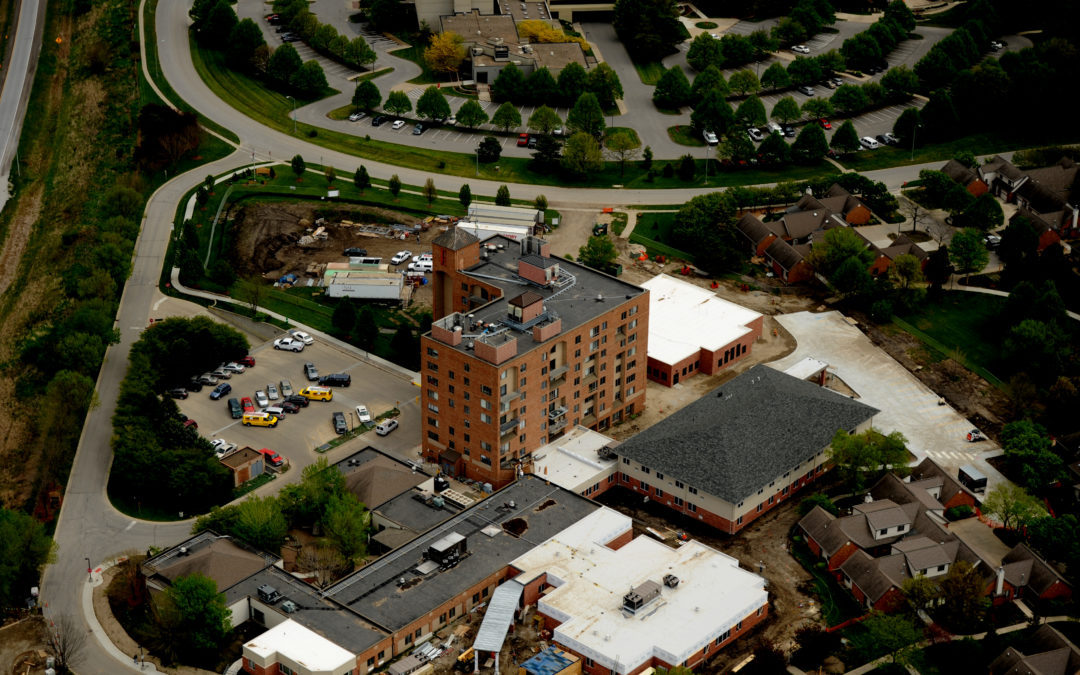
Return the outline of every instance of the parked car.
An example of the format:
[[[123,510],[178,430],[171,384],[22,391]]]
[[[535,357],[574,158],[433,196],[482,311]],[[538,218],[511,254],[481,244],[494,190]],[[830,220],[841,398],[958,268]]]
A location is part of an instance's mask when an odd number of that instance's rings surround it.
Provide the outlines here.
[[[294,392],[290,380],[280,380],[279,384],[282,398],[286,400],[295,393]]]
[[[281,22],[281,19],[279,15],[274,13],[264,16],[265,20],[272,25],[275,25]]]
[[[558,126],[552,129],[552,134],[555,136],[562,136],[564,132],[562,126]]]
[[[261,390],[254,391],[254,398],[256,405],[260,408],[266,408],[269,404],[269,400],[265,392]]]
[[[224,380],[231,379],[232,373],[223,369],[224,368],[219,368],[212,371],[211,375],[216,378],[220,380]]]
[[[880,147],[880,145],[874,138],[867,136],[863,136],[859,141],[862,146],[868,149],[876,149]]]
[[[197,377],[198,382],[203,385],[208,386],[213,386],[218,384],[218,379],[210,373],[205,373]]]
[[[365,112],[355,112],[348,117],[348,120],[354,122],[358,121],[366,117],[367,113]]]
[[[447,125],[454,126],[457,124],[456,116],[452,115],[450,117],[446,119],[443,123]]]
[[[234,374],[239,374],[245,372],[245,366],[236,362],[230,362],[221,366],[220,369]]]
[[[355,247],[349,247],[344,250],[343,255],[349,257],[363,257],[369,255],[366,249]],[[293,334],[295,335],[295,331]]]
[[[300,395],[310,400],[331,401],[333,397],[333,390],[326,387],[316,386],[309,386],[300,390]]]
[[[990,49],[993,51],[1000,51],[1005,45],[1000,41],[994,40],[990,42]]]
[[[230,384],[226,383],[219,383],[210,394],[210,400],[217,400],[231,392],[232,389]]]
[[[809,54],[810,50],[808,46],[804,45],[796,45],[791,47],[791,51],[800,54]]]
[[[836,89],[839,87],[832,79],[822,80],[821,85],[829,89]]]
[[[802,85],[797,87],[797,91],[807,96],[815,96],[815,91],[813,87],[808,85]]]
[[[284,463],[279,454],[266,448],[262,448],[259,452],[264,456],[266,463],[276,467],[280,466]]]
[[[293,330],[291,333],[292,338],[301,342],[305,345],[311,345],[314,341],[313,337],[309,334],[303,331]]]
[[[832,128],[831,124],[828,119],[824,118],[820,118],[819,123],[822,128],[827,130]]]
[[[899,145],[899,139],[891,133],[884,133],[877,136],[876,139],[880,143],[887,145]]]
[[[363,405],[358,405],[355,409],[358,421],[361,423],[369,423],[373,420],[367,407]]]
[[[281,38],[283,42],[288,43],[300,41],[301,38],[297,35],[293,33],[286,32],[281,34]]]
[[[399,426],[396,419],[387,419],[376,426],[376,433],[381,436],[386,436]]]
[[[238,399],[236,398],[229,398],[227,404],[232,419],[240,419],[242,416],[244,411]]]
[[[192,428],[196,430],[198,429],[198,424],[195,420],[191,419],[183,419],[183,428]]]
[[[351,376],[346,373],[333,373],[319,378],[319,384],[322,386],[334,386],[349,387],[351,384]]]
[[[237,445],[224,439],[219,438],[211,441],[211,446],[218,458],[222,458],[237,449]]]
[[[530,149],[536,149],[538,141],[538,136],[532,134],[529,138],[527,147]]]
[[[787,124],[782,126],[782,132],[785,137],[792,138],[796,136],[796,131],[793,125]]]
[[[372,120],[371,124],[374,128],[380,126],[387,121],[387,117],[384,115],[376,115]]]
[[[308,381],[317,381],[319,378],[319,374],[317,369],[314,364],[310,362],[306,362],[304,365],[304,372],[306,377]]]
[[[190,392],[200,392],[204,386],[199,377],[195,377],[190,380],[185,388]]]
[[[395,254],[391,259],[391,264],[396,265],[400,264],[409,260],[412,256],[411,252],[406,250],[402,250]]]
[[[529,139],[529,133],[520,133],[517,140],[517,147],[523,147],[527,146]]]
[[[301,406],[289,400],[285,400],[280,403],[279,407],[286,413],[290,414],[294,414],[298,413]]]
[[[310,403],[309,399],[305,397],[298,394],[293,394],[285,398],[284,403],[289,403],[301,407],[307,407]]]
[[[997,249],[1001,242],[1001,237],[996,234],[990,233],[985,236],[984,239],[985,244],[988,249],[993,250]]]
[[[412,133],[414,135],[422,135],[425,130],[423,123],[417,123],[414,127]]]
[[[167,390],[166,394],[172,398],[177,399],[187,399],[189,395],[186,389],[182,388],[175,388]]]
[[[243,397],[241,400],[241,406],[244,412],[254,412],[256,409],[254,404],[251,398],[247,397]]]
[[[280,421],[284,419],[285,413],[284,409],[279,406],[269,406],[262,411],[266,413],[277,417]]]
[[[348,426],[343,412],[332,412],[332,422],[335,432],[340,435],[346,433],[348,430]]]
[[[748,135],[753,141],[758,142],[764,140],[765,136],[757,127],[751,127],[746,130]]]
[[[424,261],[413,262],[408,265],[407,271],[424,273],[433,271],[433,263],[429,259]]]
[[[266,392],[269,400],[274,401],[280,398],[278,389],[273,383],[269,383],[266,388]]]
[[[391,127],[394,130],[398,130],[404,127],[406,123],[404,120],[399,119],[399,120],[394,121]]]
[[[429,261],[433,261],[433,253],[424,253],[413,257],[411,262]]]
[[[254,357],[250,355],[246,355],[239,360],[239,363],[247,368],[254,367],[256,363],[256,361]]]
[[[291,351],[295,352],[299,352],[303,350],[305,346],[303,342],[290,337],[286,337],[275,340],[273,344],[274,349]]]
[[[718,145],[718,138],[715,133],[709,130],[703,130],[702,134],[704,139],[708,145]]]

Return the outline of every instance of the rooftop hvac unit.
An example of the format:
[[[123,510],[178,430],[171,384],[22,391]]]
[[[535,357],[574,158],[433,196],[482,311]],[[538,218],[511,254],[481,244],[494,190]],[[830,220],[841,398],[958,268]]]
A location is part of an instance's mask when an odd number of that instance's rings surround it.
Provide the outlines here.
[[[474,56],[478,56],[483,54],[483,48],[479,47],[473,47],[472,49],[472,53]]]
[[[265,584],[257,587],[257,594],[260,600],[269,604],[274,604],[282,598],[281,594],[272,586]]]
[[[180,557],[187,556],[189,552],[187,547],[185,546],[181,546],[177,552],[177,556]]]
[[[678,577],[668,574],[663,577],[663,581],[665,586],[669,588],[676,588],[679,584],[680,581]]]
[[[292,600],[286,600],[281,603],[281,610],[287,614],[295,613],[299,608]]]

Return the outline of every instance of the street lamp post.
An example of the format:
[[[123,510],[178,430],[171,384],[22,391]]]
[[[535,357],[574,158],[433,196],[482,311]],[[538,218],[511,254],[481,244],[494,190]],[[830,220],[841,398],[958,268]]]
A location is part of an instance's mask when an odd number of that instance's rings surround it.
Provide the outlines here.
[[[295,104],[295,100],[293,96],[287,94],[287,98],[292,102],[292,112],[291,114],[293,122],[293,136],[296,132],[296,125]]]
[[[479,155],[479,145],[476,150],[476,171],[475,175],[478,176]]]
[[[709,151],[710,147],[708,143],[706,143],[705,150],[705,184],[708,185],[709,169]]]
[[[87,563],[87,570],[90,581],[92,581],[92,566],[89,558],[87,556],[85,559]]]
[[[917,129],[922,127],[924,125],[918,124],[913,126],[912,133],[911,159],[913,162],[914,155],[914,151],[915,141]]]

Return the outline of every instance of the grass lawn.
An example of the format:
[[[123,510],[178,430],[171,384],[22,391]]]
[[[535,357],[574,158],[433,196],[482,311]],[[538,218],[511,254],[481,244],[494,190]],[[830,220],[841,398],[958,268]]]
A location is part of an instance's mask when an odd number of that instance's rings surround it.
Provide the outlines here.
[[[605,130],[604,147],[610,149],[608,142],[614,134],[622,132],[628,133],[634,141],[634,147],[641,147],[641,141],[637,134],[636,130],[626,127],[610,127]]]
[[[695,27],[705,30],[711,30],[717,28],[718,24],[714,22],[708,21],[701,21],[696,23],[695,22]]]
[[[655,86],[659,81],[666,69],[661,62],[657,61],[643,63],[634,62],[634,66],[643,84],[651,86]]]
[[[372,80],[379,77],[394,72],[394,67],[385,67],[372,72],[365,73],[353,79],[354,82],[359,82],[367,80]]]
[[[673,212],[663,212],[659,213],[639,213],[634,230],[634,234],[639,234],[652,240],[662,242],[669,242],[676,214]]]
[[[1000,386],[1002,381],[991,373],[997,365],[998,350],[994,340],[986,338],[998,334],[1001,330],[993,324],[1006,299],[996,296],[954,291],[945,293],[939,301],[924,303],[917,313],[904,316],[895,322],[899,327],[923,341],[927,347],[961,363],[992,383]]]
[[[650,238],[640,233],[636,225],[634,232],[629,237],[630,242],[644,246],[649,257],[654,260],[659,254],[670,259],[678,259],[692,262],[694,258],[692,254],[673,247],[659,241]]]
[[[616,212],[612,214],[612,222],[611,226],[612,230],[616,236],[621,235],[628,223],[628,214],[624,212]]]
[[[988,133],[972,135],[928,146],[915,148],[913,158],[910,146],[906,148],[902,146],[885,146],[870,152],[860,152],[844,158],[841,162],[845,167],[861,172],[890,167],[938,161],[944,162],[952,158],[962,151],[970,151],[977,155],[990,154],[1012,150],[1018,147],[1035,147],[1041,145],[1075,143],[1080,137],[1075,130],[1068,130],[1063,133],[1061,128],[1043,130],[1049,135],[1043,138],[1020,138]]]
[[[701,147],[705,145],[704,139],[691,126],[683,125],[677,125],[668,128],[668,135],[671,140],[681,145],[692,147]]]
[[[813,578],[812,582],[813,590],[821,605],[822,617],[828,626],[837,625],[849,619],[861,616],[865,613],[863,609],[849,592],[839,586],[835,579],[825,569],[817,567],[819,560],[814,557],[803,540],[793,541],[791,548],[792,554]]]

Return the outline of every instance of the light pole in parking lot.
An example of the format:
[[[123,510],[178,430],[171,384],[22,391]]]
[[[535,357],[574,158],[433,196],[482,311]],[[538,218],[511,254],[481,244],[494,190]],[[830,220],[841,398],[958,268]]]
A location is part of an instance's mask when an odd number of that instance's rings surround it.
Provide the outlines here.
[[[914,152],[915,140],[917,129],[922,127],[923,125],[919,124],[915,124],[912,129],[912,136],[911,157],[912,161],[914,157]]]
[[[293,136],[296,132],[296,127],[295,104],[295,100],[293,96],[287,94],[287,98],[292,102],[292,112],[291,114],[293,122]]]
[[[709,153],[710,145],[706,141],[705,152],[705,184],[708,185],[709,167]]]

